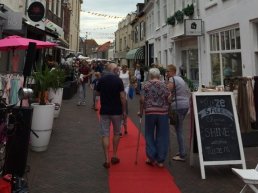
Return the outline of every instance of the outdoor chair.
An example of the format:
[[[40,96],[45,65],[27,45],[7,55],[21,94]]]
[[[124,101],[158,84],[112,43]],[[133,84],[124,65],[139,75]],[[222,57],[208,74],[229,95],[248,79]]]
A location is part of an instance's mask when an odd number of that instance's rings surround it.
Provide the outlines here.
[[[236,174],[244,181],[245,185],[240,192],[241,193],[243,193],[247,191],[247,187],[249,187],[256,193],[258,193],[258,190],[256,186],[254,186],[258,184],[258,163],[255,169],[242,169],[232,168],[232,171]]]

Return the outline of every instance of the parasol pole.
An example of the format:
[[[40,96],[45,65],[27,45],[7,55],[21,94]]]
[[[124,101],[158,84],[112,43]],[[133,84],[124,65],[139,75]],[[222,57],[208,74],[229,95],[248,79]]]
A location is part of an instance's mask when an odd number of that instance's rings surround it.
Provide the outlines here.
[[[27,76],[30,76],[31,74],[32,66],[33,66],[35,62],[36,48],[36,43],[32,42],[29,42],[28,48],[26,56],[25,63],[23,71],[24,80],[23,85],[24,88],[26,86]],[[22,100],[23,102],[22,98],[20,102],[20,107],[22,107]]]

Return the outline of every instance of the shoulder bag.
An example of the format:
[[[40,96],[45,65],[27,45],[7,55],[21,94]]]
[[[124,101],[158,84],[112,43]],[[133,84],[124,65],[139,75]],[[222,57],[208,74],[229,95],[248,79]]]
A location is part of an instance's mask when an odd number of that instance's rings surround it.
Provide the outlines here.
[[[176,108],[174,109],[172,109],[172,105],[170,105],[169,113],[169,117],[170,123],[171,125],[175,125],[177,124],[179,119],[178,116],[177,111],[176,113],[177,107],[177,103],[176,90],[176,86],[174,77],[173,76],[174,89],[173,93],[174,91],[175,101]]]

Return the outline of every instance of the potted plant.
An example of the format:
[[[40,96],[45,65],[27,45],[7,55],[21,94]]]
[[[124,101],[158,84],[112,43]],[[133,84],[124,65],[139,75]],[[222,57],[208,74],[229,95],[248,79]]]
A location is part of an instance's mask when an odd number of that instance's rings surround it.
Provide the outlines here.
[[[179,11],[176,11],[174,15],[176,20],[177,20],[177,23],[183,23],[184,19],[184,14],[181,10],[177,10]]]
[[[193,15],[194,13],[194,5],[192,4],[189,5],[189,4],[183,9],[183,13],[187,16],[189,17]]]
[[[63,95],[63,90],[65,79],[65,73],[63,69],[57,68],[55,68],[51,70],[54,77],[56,77],[57,81],[54,81],[52,86],[48,91],[48,101],[55,104],[54,118],[60,117],[59,116],[59,115],[61,107]]]
[[[38,137],[32,133],[31,136],[31,149],[34,151],[43,151],[47,150],[52,130],[54,116],[55,104],[47,102],[47,94],[49,89],[52,88],[57,88],[61,83],[61,78],[58,76],[56,76],[60,73],[54,69],[51,70],[46,67],[45,67],[33,73],[32,76],[35,82],[34,88],[36,92],[39,96],[39,102],[37,103],[33,103],[31,104],[33,108],[32,125],[31,127],[34,132],[38,135]]]
[[[176,22],[174,14],[173,16],[168,17],[166,21],[167,24],[174,26],[175,24],[175,20]]]

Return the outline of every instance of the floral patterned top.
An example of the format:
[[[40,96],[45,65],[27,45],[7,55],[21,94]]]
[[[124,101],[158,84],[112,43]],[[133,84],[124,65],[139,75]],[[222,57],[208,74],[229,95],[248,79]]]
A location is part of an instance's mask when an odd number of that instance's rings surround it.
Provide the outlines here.
[[[168,98],[170,94],[170,92],[168,89],[166,84],[165,83],[158,80],[149,80],[151,81],[147,81],[143,87],[142,92],[143,97],[144,95],[144,106],[145,114],[168,114],[168,110],[169,106]]]

